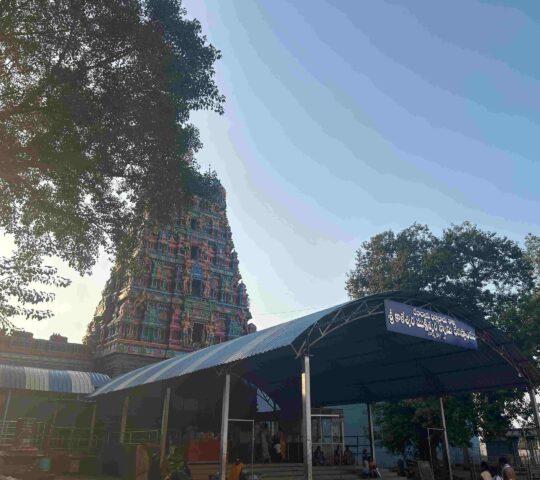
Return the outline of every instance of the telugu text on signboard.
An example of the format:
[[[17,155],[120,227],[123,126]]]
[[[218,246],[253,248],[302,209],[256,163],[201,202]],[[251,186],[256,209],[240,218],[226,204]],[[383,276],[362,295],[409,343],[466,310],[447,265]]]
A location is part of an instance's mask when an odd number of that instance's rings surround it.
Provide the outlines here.
[[[390,300],[385,300],[385,306],[387,330],[394,332],[418,337],[471,349],[477,349],[477,340],[474,328],[461,321],[444,314],[406,304],[401,303]]]

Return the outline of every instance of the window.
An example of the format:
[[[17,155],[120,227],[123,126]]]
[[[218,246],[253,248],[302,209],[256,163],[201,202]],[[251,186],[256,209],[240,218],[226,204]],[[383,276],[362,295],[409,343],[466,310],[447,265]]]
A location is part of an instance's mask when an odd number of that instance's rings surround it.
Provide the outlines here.
[[[194,343],[202,344],[203,342],[203,336],[204,328],[203,324],[199,323],[195,323],[194,322],[193,327],[192,339]]]
[[[168,290],[168,280],[170,277],[170,273],[171,273],[169,269],[162,269],[161,274],[162,272],[162,278],[161,276],[160,283],[161,283],[160,288],[163,290]]]
[[[160,283],[158,279],[158,277],[160,273],[160,268],[158,264],[157,263],[153,263],[152,267],[151,276],[151,280],[150,284],[151,288],[155,289],[159,289],[160,287]]]
[[[212,257],[212,264],[216,265],[217,263],[217,248],[215,244],[210,242],[209,247]]]
[[[202,281],[197,279],[193,279],[192,281],[191,290],[192,295],[199,297],[203,296],[202,295]]]

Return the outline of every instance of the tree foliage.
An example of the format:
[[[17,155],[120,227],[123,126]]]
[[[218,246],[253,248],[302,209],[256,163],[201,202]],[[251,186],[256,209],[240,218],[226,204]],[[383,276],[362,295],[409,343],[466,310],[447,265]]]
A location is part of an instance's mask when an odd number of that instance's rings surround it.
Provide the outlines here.
[[[427,226],[415,224],[397,233],[386,231],[363,243],[356,253],[356,265],[347,275],[346,289],[351,299],[386,290],[424,291],[454,299],[467,310],[483,314],[502,329],[511,333],[514,340],[522,350],[532,358],[538,359],[540,340],[540,297],[537,290],[540,244],[538,237],[528,235],[525,249],[513,241],[465,222],[445,229],[440,236],[434,235]],[[447,400],[448,430],[450,441],[456,445],[465,445],[474,433],[487,437],[501,435],[511,424],[512,420],[518,416],[527,417],[527,405],[519,392],[507,391],[456,398]],[[437,405],[428,399],[419,399],[393,404],[383,404],[378,407],[383,443],[394,452],[402,452],[408,447],[425,448],[425,432],[428,425],[440,425]]]
[[[393,403],[381,403],[377,405],[375,411],[380,428],[379,435],[384,440],[384,444],[390,451],[405,456],[409,450],[418,450],[422,452],[429,452],[429,446],[435,448],[442,438],[442,431],[435,429],[440,427],[442,423],[439,412],[438,399],[429,398],[425,399],[406,400]],[[449,440],[456,445],[467,445],[475,433],[474,424],[470,422],[470,412],[474,414],[476,408],[473,399],[469,397],[464,399],[448,399],[445,403],[445,414],[447,422]],[[435,428],[428,435],[428,428]]]
[[[189,120],[191,110],[209,109],[222,114],[224,101],[214,81],[214,65],[221,53],[208,43],[197,20],[187,19],[180,0],[0,0],[0,230],[12,235],[19,251],[33,250],[37,255],[56,255],[82,274],[89,272],[102,250],[128,258],[138,239],[144,220],[149,218],[166,223],[183,202],[182,176],[196,167],[192,154],[200,147],[198,132]]]
[[[485,314],[496,321],[496,314],[511,305],[526,292],[533,288],[533,270],[530,259],[525,252],[517,243],[491,232],[485,232],[466,222],[444,230],[440,237],[434,236],[427,226],[415,224],[396,234],[391,231],[381,233],[364,242],[356,254],[356,266],[347,276],[346,289],[351,298],[357,298],[370,293],[396,289],[415,291],[424,291],[454,299],[467,309]]]
[[[58,287],[64,287],[70,284],[68,279],[58,276],[56,268],[43,264],[40,258],[27,251],[23,253],[19,252],[11,257],[0,256],[0,330],[5,331],[13,328],[10,319],[16,316],[21,316],[27,319],[40,320],[48,318],[52,315],[50,310],[44,310],[35,306],[39,304],[51,302],[54,298],[54,293],[45,291],[41,288],[34,288],[33,284]]]

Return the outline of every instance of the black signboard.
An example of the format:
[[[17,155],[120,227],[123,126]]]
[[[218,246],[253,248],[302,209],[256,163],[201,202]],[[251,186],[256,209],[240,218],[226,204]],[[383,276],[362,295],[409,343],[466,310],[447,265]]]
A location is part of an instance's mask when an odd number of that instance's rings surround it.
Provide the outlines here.
[[[429,310],[389,300],[385,300],[385,306],[387,330],[394,332],[413,336],[430,340],[454,345],[465,348],[474,349],[478,349],[476,334],[474,328],[461,321],[450,316]]]

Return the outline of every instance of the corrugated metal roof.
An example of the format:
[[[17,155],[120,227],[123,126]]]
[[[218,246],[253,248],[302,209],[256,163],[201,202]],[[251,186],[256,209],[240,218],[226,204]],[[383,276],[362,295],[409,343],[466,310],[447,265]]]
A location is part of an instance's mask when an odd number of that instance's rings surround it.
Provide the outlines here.
[[[42,391],[87,394],[91,393],[111,380],[107,375],[92,372],[53,370],[31,367],[26,367],[0,364],[0,388],[7,389],[22,389],[38,391]]]
[[[478,370],[470,374],[475,376],[460,385],[465,390],[496,388],[497,380],[478,382],[478,378],[486,374],[480,369],[489,367],[499,371],[500,377],[505,379],[505,386],[525,383],[512,366],[492,348],[485,345],[478,351],[471,351],[415,338],[387,332],[383,312],[375,315],[364,315],[361,322],[352,322],[346,327],[327,337],[326,342],[319,343],[316,360],[311,373],[316,374],[316,365],[322,366],[325,362],[348,361],[339,357],[347,351],[353,361],[347,375],[357,375],[362,364],[371,363],[375,356],[380,357],[380,361],[371,365],[369,373],[380,386],[370,386],[372,398],[390,397],[384,386],[384,378],[396,377],[396,384],[391,386],[394,396],[400,390],[411,389],[410,396],[432,393],[436,389],[449,390],[444,386],[452,383],[443,369],[432,372],[431,376],[439,376],[447,382],[435,387],[424,378],[430,365],[443,351],[445,355],[453,355],[462,361],[449,366],[458,377],[460,369],[478,365]],[[342,304],[242,337],[196,351],[181,357],[173,358],[132,371],[114,379],[92,395],[100,395],[161,381],[236,362],[247,365],[244,361],[254,356],[251,368],[257,368],[254,363],[266,361],[274,350],[284,349],[283,362],[278,373],[267,370],[256,374],[260,381],[270,376],[278,389],[295,368],[293,348],[283,349],[293,345],[297,348],[313,328],[324,326],[338,311],[345,312],[345,316],[349,315],[362,304],[382,302],[387,298],[403,301],[409,301],[421,305],[428,304],[440,309],[451,311],[484,334],[488,334],[496,345],[504,345],[505,354],[522,367],[530,363],[502,332],[478,315],[470,314],[450,300],[423,293],[386,292]],[[531,366],[530,376],[536,383],[540,383],[539,371]],[[318,394],[330,404],[334,399],[325,397],[330,393],[326,389]],[[423,385],[412,389],[412,380],[414,376],[423,377],[417,381]],[[355,400],[363,395],[357,390],[350,392],[350,399]],[[362,388],[366,390],[368,373],[363,373]],[[328,375],[345,374],[345,366],[338,372],[330,370]],[[360,343],[366,336],[375,335],[369,342]],[[335,389],[340,389],[345,397],[343,381]],[[394,343],[383,347],[377,344],[389,341]],[[385,367],[383,363],[391,360],[394,366]],[[479,362],[486,354],[489,362]],[[410,375],[406,375],[406,369],[412,370]],[[452,390],[458,391],[457,386],[452,386]]]
[[[298,337],[321,318],[341,307],[335,306],[291,321],[219,344],[204,348],[183,356],[173,358],[129,372],[114,379],[110,383],[99,389],[95,394],[101,394],[180,376],[202,370],[244,359],[290,345]]]

